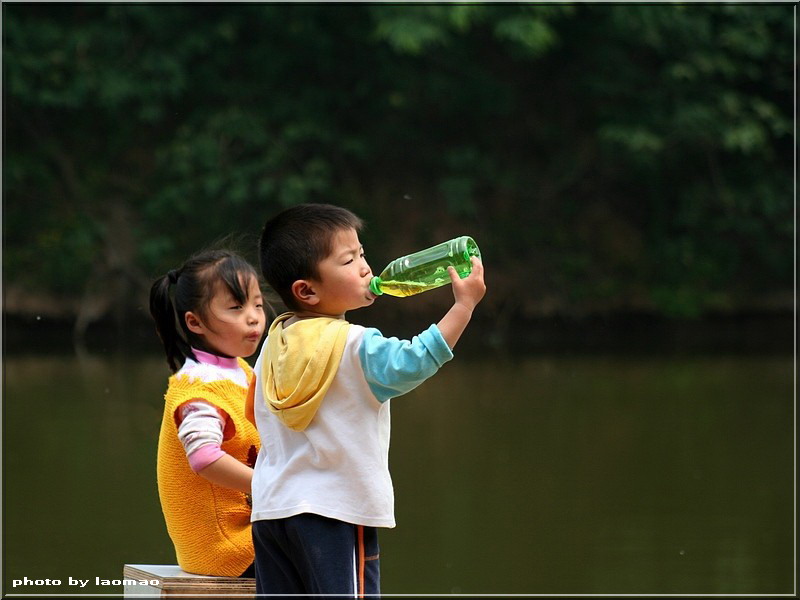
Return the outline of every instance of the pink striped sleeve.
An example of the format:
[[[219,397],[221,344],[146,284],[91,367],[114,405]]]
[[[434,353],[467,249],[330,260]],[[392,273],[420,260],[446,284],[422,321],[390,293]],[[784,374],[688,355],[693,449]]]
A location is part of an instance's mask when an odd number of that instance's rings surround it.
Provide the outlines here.
[[[220,447],[218,444],[206,444],[190,454],[187,458],[191,469],[196,473],[213,463],[226,454]]]

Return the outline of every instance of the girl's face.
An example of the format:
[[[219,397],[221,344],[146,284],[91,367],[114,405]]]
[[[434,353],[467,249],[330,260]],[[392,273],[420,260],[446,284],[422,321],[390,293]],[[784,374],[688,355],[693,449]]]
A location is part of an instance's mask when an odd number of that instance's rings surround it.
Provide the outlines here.
[[[185,318],[190,330],[202,337],[208,350],[220,355],[231,357],[248,357],[255,353],[265,328],[265,318],[262,295],[255,277],[249,276],[247,283],[248,296],[244,304],[240,304],[233,296],[224,284],[218,284],[207,309],[205,318],[193,312],[187,312]]]
[[[299,296],[310,313],[336,317],[342,317],[346,311],[368,306],[374,302],[375,296],[369,290],[369,283],[372,277],[372,272],[366,260],[357,232],[353,228],[337,232],[333,237],[332,250],[328,257],[321,261],[318,266],[320,278],[295,282]]]

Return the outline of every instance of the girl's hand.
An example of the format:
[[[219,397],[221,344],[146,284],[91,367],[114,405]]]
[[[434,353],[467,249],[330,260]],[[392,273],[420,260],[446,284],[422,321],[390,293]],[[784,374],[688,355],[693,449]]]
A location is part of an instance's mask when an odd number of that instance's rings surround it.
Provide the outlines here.
[[[485,294],[486,290],[484,279],[484,269],[482,263],[479,258],[472,256],[471,261],[473,268],[469,276],[463,279],[459,277],[456,271],[452,266],[447,269],[452,282],[455,304],[460,305],[466,308],[471,312],[481,300]]]
[[[217,460],[206,467],[197,472],[197,474],[216,485],[237,490],[247,494],[251,494],[251,484],[253,473],[253,469],[238,460],[229,454],[225,454]]]

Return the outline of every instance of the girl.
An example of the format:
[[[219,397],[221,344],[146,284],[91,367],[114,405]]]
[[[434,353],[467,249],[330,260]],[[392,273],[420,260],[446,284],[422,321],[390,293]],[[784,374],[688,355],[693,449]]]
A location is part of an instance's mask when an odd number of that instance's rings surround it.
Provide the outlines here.
[[[250,521],[250,499],[252,472],[259,445],[258,433],[244,415],[246,395],[255,375],[243,358],[256,352],[264,330],[265,318],[257,276],[252,266],[235,253],[224,250],[204,251],[192,257],[179,270],[173,270],[153,283],[150,294],[150,309],[171,370],[158,445],[157,474],[159,495],[169,535],[175,547],[178,563],[183,570],[198,574],[222,576],[253,576],[252,564],[254,557]]]

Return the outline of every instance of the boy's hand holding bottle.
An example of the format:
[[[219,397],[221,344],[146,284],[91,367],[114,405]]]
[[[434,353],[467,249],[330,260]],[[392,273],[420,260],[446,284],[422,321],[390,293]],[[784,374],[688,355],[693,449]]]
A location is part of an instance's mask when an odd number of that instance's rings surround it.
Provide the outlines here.
[[[448,273],[450,277],[453,288],[453,292],[456,305],[460,305],[467,309],[471,312],[481,300],[485,294],[486,290],[484,279],[484,269],[481,260],[476,256],[471,256],[472,271],[468,277],[461,279],[454,267],[448,267]]]
[[[452,350],[460,338],[471,318],[473,310],[483,297],[486,290],[483,265],[478,257],[471,256],[472,272],[462,280],[455,269],[451,266],[447,270],[452,282],[455,302],[453,306],[437,325],[444,339]]]

